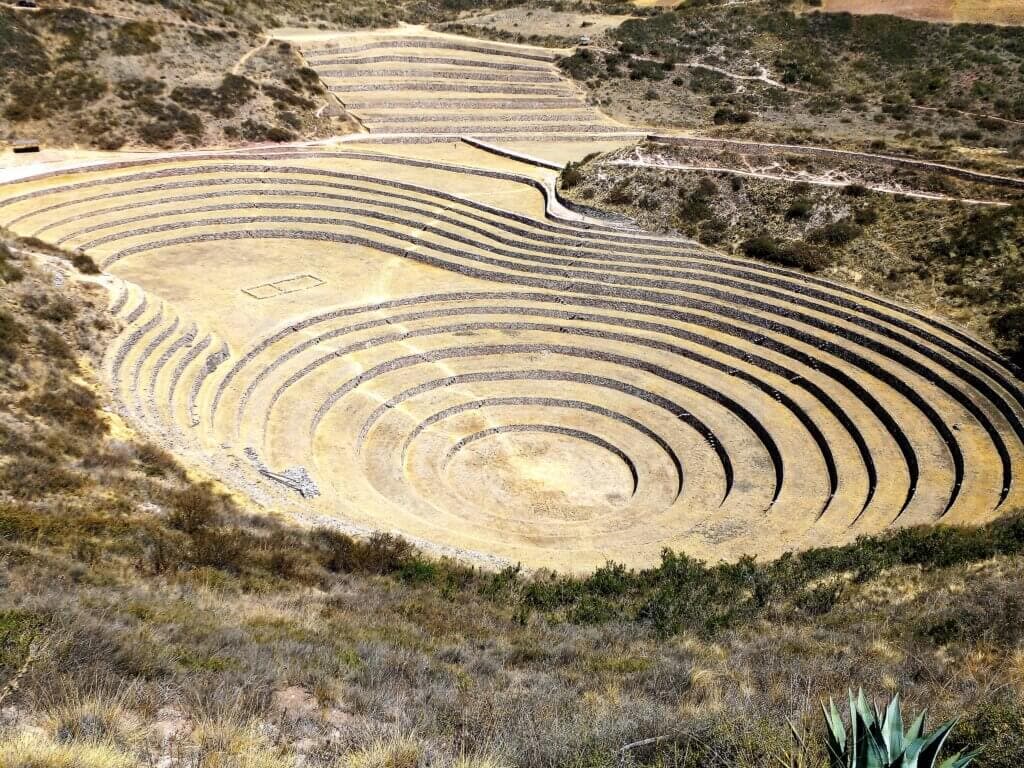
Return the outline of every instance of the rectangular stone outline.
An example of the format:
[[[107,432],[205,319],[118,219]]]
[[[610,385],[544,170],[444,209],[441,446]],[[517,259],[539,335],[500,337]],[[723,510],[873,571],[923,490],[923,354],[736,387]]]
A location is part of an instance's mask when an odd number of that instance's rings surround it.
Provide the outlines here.
[[[324,281],[310,274],[300,274],[285,277],[255,286],[241,289],[244,293],[257,300],[261,300],[322,286]],[[293,285],[295,283],[304,281],[304,284]]]

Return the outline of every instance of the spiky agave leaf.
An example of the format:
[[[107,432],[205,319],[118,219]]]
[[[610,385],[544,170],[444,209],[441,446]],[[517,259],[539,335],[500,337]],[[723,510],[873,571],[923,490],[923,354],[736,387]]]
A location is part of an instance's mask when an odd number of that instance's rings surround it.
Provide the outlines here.
[[[924,734],[926,711],[917,716],[904,735],[901,700],[897,693],[883,710],[870,704],[860,688],[856,697],[849,688],[850,733],[847,734],[842,714],[830,698],[828,710],[822,703],[822,709],[826,725],[826,745],[829,757],[830,768],[968,768],[980,752],[958,753],[938,764],[938,757],[952,729],[958,721],[954,719],[941,725],[929,734]]]
[[[938,768],[967,768],[981,752],[983,750],[979,749],[965,754],[961,751],[943,761]]]
[[[891,764],[904,752],[904,736],[900,697],[898,692],[889,703],[882,720],[882,732],[888,760]]]
[[[826,724],[826,747],[829,759],[830,768],[846,768],[846,750],[847,736],[842,716],[835,704],[834,700],[830,697],[828,711],[823,702],[821,706]]]
[[[853,719],[857,724],[855,731],[857,735],[857,753],[854,768],[885,768],[888,764],[886,745],[881,725],[878,721],[873,706],[869,704],[861,688],[857,697]]]
[[[959,720],[954,719],[944,723],[930,733],[915,740],[907,746],[906,755],[911,761],[904,764],[909,768],[936,768],[936,762],[939,754],[950,732]]]
[[[924,709],[913,722],[910,728],[907,732],[904,738],[904,743],[908,744],[920,738],[924,732],[925,721],[927,713],[927,709]]]
[[[857,701],[853,694],[852,689],[848,689],[848,698],[851,721],[851,734],[849,768],[862,768],[864,759],[866,738],[863,723],[858,714]],[[863,697],[862,689],[859,694]]]

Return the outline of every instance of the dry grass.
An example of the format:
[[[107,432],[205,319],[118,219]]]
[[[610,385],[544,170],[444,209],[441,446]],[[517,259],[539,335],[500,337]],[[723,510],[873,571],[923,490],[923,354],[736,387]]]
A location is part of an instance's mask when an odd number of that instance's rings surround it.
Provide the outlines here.
[[[24,731],[5,739],[0,739],[0,764],[8,768],[133,768],[138,765],[133,756],[120,751],[111,745],[101,744],[63,743],[54,740],[49,736],[35,732]]]
[[[365,543],[247,515],[209,486],[192,484],[166,454],[126,435],[72,433],[52,411],[28,412],[44,382],[94,384],[87,373],[38,354],[39,329],[59,334],[78,356],[101,344],[93,315],[100,301],[70,280],[62,291],[75,307],[74,319],[57,322],[34,315],[20,299],[36,292],[53,301],[53,281],[35,266],[18,261],[26,276],[0,299],[23,331],[0,386],[0,467],[33,456],[80,479],[74,492],[29,484],[14,497],[4,484],[0,494],[0,685],[18,675],[19,687],[5,702],[0,722],[0,765],[25,768],[163,765],[179,768],[338,766],[501,768],[508,766],[618,765],[622,745],[659,735],[667,738],[629,753],[631,765],[761,768],[789,749],[787,717],[814,729],[818,699],[861,683],[873,691],[902,690],[912,708],[931,707],[934,718],[965,711],[971,740],[991,744],[999,767],[1019,765],[1022,752],[1011,726],[1022,714],[1021,607],[1024,603],[1024,558],[973,553],[970,537],[954,546],[940,539],[920,541],[923,563],[946,551],[949,564],[852,568],[837,551],[820,554],[834,559],[843,587],[832,604],[810,616],[798,597],[815,582],[796,565],[715,569],[675,559],[670,570],[637,575],[611,568],[587,582],[546,574],[489,574],[425,558],[398,540],[381,537]],[[648,606],[686,603],[703,607],[653,621]],[[75,406],[106,423],[92,404]]]

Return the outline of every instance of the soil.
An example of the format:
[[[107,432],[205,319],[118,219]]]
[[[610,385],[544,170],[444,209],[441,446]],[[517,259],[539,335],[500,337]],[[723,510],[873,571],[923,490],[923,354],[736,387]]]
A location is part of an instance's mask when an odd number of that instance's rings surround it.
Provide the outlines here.
[[[1018,0],[825,0],[821,9],[831,12],[847,12],[859,14],[890,14],[919,20],[948,23],[982,23],[1006,25],[1024,25],[1024,5]]]

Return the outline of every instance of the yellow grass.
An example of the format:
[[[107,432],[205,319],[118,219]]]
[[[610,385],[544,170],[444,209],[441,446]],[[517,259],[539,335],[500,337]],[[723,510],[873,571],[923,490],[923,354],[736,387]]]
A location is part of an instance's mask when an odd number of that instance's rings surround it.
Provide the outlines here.
[[[0,741],[0,764],[6,768],[132,768],[136,763],[130,756],[112,746],[104,744],[58,743],[46,735],[36,732],[24,731],[9,739]]]

